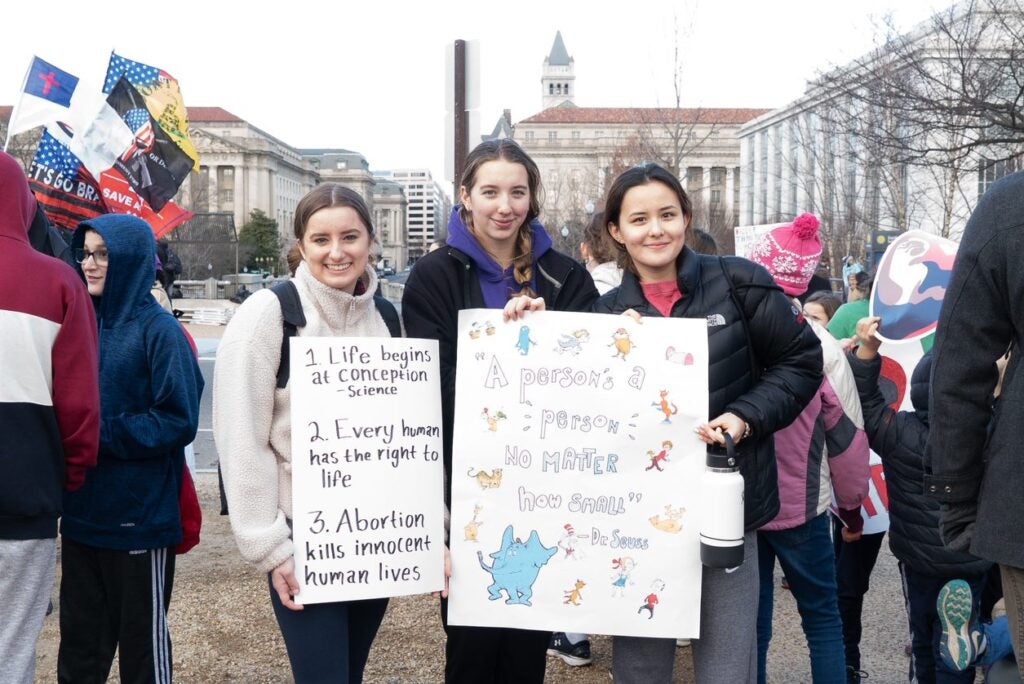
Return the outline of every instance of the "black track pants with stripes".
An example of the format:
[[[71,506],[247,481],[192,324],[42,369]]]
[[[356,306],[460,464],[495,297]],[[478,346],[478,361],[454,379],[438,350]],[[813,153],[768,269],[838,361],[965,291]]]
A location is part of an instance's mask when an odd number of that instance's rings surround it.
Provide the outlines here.
[[[61,544],[60,629],[60,644],[58,656],[58,680],[63,683],[88,684],[106,682],[115,652],[119,647],[119,675],[124,684],[168,683],[172,681],[171,645],[167,622],[167,611],[171,600],[175,559],[173,549],[157,549],[137,551],[120,551],[101,549],[77,543],[64,537]]]

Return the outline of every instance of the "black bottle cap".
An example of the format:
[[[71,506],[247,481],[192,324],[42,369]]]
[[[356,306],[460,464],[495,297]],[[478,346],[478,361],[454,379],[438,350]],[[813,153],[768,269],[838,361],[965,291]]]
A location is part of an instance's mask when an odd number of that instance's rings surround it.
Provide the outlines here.
[[[720,469],[738,469],[738,463],[736,455],[735,445],[731,436],[727,431],[723,431],[725,442],[724,446],[717,443],[708,445],[706,455],[706,467]]]

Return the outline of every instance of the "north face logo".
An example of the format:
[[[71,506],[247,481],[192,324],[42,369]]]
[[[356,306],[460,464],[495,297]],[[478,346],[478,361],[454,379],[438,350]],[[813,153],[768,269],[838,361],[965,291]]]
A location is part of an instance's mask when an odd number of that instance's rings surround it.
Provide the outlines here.
[[[712,314],[707,316],[707,327],[713,327],[722,326],[726,324],[726,320],[722,314]]]

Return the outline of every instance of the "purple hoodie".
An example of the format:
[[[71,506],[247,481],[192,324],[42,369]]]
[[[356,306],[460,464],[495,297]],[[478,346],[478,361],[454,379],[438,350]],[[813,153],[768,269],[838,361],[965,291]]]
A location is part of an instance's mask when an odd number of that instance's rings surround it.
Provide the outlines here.
[[[449,220],[447,244],[465,253],[476,264],[478,271],[478,277],[485,303],[488,308],[503,308],[510,295],[520,291],[521,287],[515,280],[512,267],[503,270],[499,264],[486,252],[462,220],[460,214],[461,205],[456,205],[453,209]],[[545,229],[538,219],[534,219],[530,225],[532,232],[533,257],[534,263],[552,247],[552,242]],[[536,276],[534,273],[530,283],[531,288],[536,291]]]

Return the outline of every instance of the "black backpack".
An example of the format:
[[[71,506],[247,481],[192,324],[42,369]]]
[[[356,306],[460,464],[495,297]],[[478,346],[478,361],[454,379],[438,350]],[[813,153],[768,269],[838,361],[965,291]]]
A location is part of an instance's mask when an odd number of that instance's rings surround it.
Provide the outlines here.
[[[287,386],[290,374],[290,348],[289,339],[297,334],[298,328],[304,327],[306,323],[297,289],[291,279],[274,285],[271,290],[278,298],[284,319],[280,362],[277,374],[276,388],[282,389]],[[374,295],[373,299],[375,307],[385,322],[391,337],[402,337],[401,328],[398,314],[393,304],[380,295]],[[218,475],[221,503],[221,515],[228,515],[228,506],[219,464],[218,462]]]

